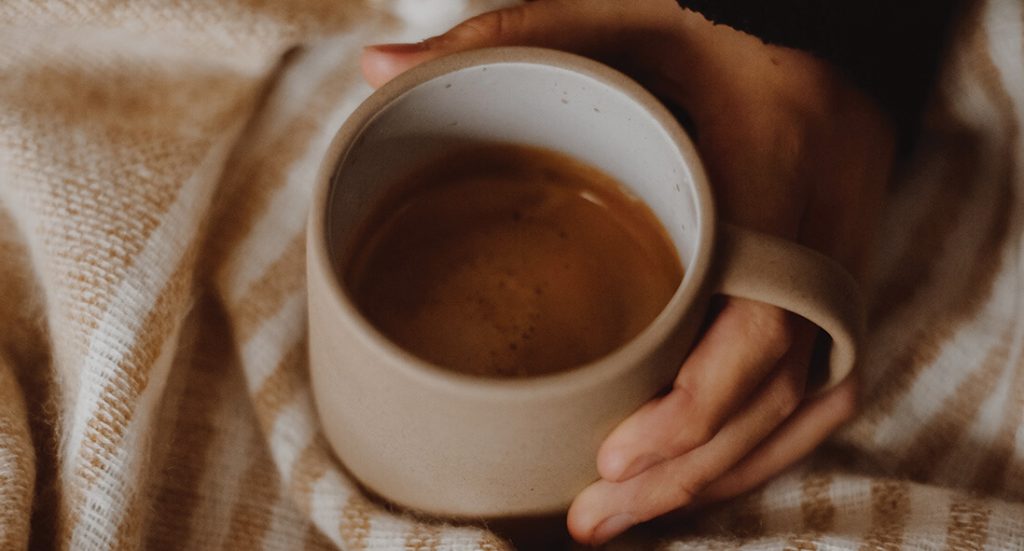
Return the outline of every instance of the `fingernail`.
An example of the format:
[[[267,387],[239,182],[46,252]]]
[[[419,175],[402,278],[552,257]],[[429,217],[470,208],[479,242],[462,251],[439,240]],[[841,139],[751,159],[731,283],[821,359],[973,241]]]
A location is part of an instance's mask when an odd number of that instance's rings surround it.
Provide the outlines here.
[[[407,54],[420,52],[426,50],[427,46],[426,42],[419,42],[415,43],[394,43],[371,45],[366,47],[366,49],[370,49],[387,54]]]
[[[622,473],[619,478],[619,481],[626,480],[631,478],[662,462],[663,458],[655,454],[643,454],[635,459]]]
[[[630,513],[620,513],[604,520],[598,524],[592,533],[591,540],[591,544],[602,544],[625,531],[637,523],[634,518]]]

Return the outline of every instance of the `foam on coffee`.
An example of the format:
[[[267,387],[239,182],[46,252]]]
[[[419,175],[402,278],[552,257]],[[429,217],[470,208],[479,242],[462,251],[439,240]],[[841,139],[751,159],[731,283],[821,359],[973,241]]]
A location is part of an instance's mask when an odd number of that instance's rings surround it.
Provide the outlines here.
[[[475,375],[504,377],[538,375],[576,367],[606,355],[636,336],[660,313],[680,283],[684,270],[664,228],[646,205],[601,171],[565,155],[538,148],[510,145],[486,145],[462,149],[438,158],[410,174],[375,210],[359,232],[343,278],[359,310],[384,335],[413,354],[440,366]]]

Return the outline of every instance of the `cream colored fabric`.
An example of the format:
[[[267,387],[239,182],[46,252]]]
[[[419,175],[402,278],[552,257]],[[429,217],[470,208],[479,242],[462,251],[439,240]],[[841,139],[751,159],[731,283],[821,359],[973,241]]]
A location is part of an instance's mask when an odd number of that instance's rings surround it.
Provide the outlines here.
[[[159,2],[103,3],[13,0],[0,4],[0,549],[407,549],[506,549],[508,544],[480,527],[453,527],[395,514],[365,498],[328,451],[313,412],[306,370],[303,262],[304,222],[313,174],[334,131],[369,90],[358,77],[357,56],[363,43],[423,37],[496,2],[447,0]],[[864,367],[864,413],[812,459],[752,495],[692,519],[664,521],[632,531],[609,548],[1024,549],[1024,261],[1022,235],[1024,184],[1024,10],[1018,0],[987,0],[969,14],[955,44],[921,148],[892,200],[873,277],[872,338]]]

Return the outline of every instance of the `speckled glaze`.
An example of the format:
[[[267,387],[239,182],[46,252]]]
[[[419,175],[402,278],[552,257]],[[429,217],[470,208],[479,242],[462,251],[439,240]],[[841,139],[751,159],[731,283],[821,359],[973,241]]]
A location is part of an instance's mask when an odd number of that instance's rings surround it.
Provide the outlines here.
[[[507,47],[458,54],[421,65],[380,88],[351,115],[330,146],[317,179],[308,228],[307,252],[311,378],[318,411],[328,441],[350,472],[375,493],[398,504],[432,514],[457,517],[498,517],[552,514],[564,511],[577,493],[597,478],[595,457],[599,444],[615,425],[672,381],[707,311],[710,295],[718,292],[770,302],[800,314],[826,329],[833,341],[828,387],[845,377],[853,367],[864,315],[855,282],[835,262],[794,243],[718,224],[711,191],[693,144],[669,112],[652,96],[629,78],[595,61],[549,49]],[[359,314],[336,275],[344,265],[354,229],[388,188],[420,163],[459,145],[483,142],[509,142],[545,147],[573,155],[611,174],[649,204],[672,238],[687,273],[663,312],[636,338],[604,358],[575,369],[527,379],[491,379],[464,375],[424,362],[389,342]]]

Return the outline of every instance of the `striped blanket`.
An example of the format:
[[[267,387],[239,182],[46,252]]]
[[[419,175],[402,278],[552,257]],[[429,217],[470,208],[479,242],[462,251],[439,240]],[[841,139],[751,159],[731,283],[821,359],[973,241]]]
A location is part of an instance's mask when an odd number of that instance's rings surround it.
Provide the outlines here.
[[[357,58],[362,43],[420,38],[498,2],[479,0],[320,0],[200,2],[97,2],[10,0],[0,3],[0,549],[309,549],[500,550],[512,545],[481,526],[453,526],[396,513],[365,497],[327,448],[311,404],[305,343],[304,222],[315,170],[333,133],[369,89],[360,79]],[[751,495],[690,517],[643,525],[607,546],[611,549],[983,549],[1024,549],[1024,139],[1024,7],[1019,0],[978,1],[960,25],[915,156],[899,172],[870,279],[871,333],[864,371],[863,413],[812,458]]]

